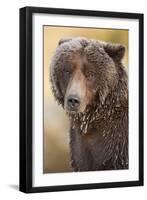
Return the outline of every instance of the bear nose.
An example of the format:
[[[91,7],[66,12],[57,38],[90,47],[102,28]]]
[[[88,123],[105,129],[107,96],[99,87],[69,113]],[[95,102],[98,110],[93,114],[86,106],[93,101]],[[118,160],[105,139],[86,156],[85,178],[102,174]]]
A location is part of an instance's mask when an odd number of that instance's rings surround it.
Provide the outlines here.
[[[68,95],[67,101],[68,107],[71,109],[77,109],[78,108],[80,104],[80,100],[78,96],[74,95],[70,95],[69,97]]]

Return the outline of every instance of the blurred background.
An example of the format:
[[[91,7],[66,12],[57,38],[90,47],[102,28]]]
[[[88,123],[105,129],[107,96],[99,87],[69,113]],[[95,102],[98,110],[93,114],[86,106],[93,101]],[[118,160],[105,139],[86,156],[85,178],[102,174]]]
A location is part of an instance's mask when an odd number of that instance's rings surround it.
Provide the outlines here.
[[[44,151],[43,160],[43,173],[71,172],[70,166],[69,135],[69,121],[64,111],[56,102],[53,96],[49,77],[50,69],[50,65],[51,59],[54,53],[60,39],[67,37],[85,37],[93,39],[102,40],[107,42],[118,43],[122,44],[126,46],[126,52],[123,62],[127,68],[128,64],[128,40],[129,34],[128,36],[129,31],[127,30],[106,29],[86,28],[60,27],[48,26],[44,26],[44,142],[43,146],[44,148],[43,153]]]

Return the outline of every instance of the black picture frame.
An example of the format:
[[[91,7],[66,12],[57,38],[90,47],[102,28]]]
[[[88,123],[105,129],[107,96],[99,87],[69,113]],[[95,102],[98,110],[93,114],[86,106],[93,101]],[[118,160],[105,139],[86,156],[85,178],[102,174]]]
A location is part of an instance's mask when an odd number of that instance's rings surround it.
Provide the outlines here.
[[[20,188],[19,186],[20,191],[28,193],[41,192],[63,191],[68,190],[81,190],[86,189],[109,188],[121,187],[138,186],[143,186],[143,25],[144,23],[143,18],[143,14],[133,13],[108,12],[102,11],[80,10],[63,9],[55,8],[29,7],[25,7],[20,9],[20,92],[20,154]],[[44,13],[69,15],[76,16],[76,15],[85,16],[108,17],[115,18],[138,19],[139,21],[139,76],[139,180],[135,181],[103,183],[99,183],[71,185],[57,186],[33,187],[32,184],[32,120],[33,122],[32,113],[32,102],[33,98],[32,93],[32,48],[32,17],[34,13]]]

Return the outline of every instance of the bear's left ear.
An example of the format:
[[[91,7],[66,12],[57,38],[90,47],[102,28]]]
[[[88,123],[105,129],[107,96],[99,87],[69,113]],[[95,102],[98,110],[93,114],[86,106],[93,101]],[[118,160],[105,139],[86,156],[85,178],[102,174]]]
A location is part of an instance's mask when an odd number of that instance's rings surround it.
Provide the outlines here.
[[[125,46],[124,46],[120,44],[115,44],[107,43],[104,45],[104,49],[113,60],[117,61],[121,61],[124,56],[125,52]]]
[[[58,44],[60,47],[61,44],[69,41],[73,39],[69,37],[67,38],[63,38],[59,40]]]

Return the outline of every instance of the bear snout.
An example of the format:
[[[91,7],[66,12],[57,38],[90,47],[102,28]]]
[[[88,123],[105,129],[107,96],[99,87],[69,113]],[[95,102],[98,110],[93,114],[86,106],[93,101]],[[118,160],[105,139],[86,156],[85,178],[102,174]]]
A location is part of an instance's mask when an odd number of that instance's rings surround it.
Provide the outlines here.
[[[72,112],[77,112],[79,108],[80,104],[80,98],[76,95],[69,95],[67,98],[67,110],[71,111]]]

